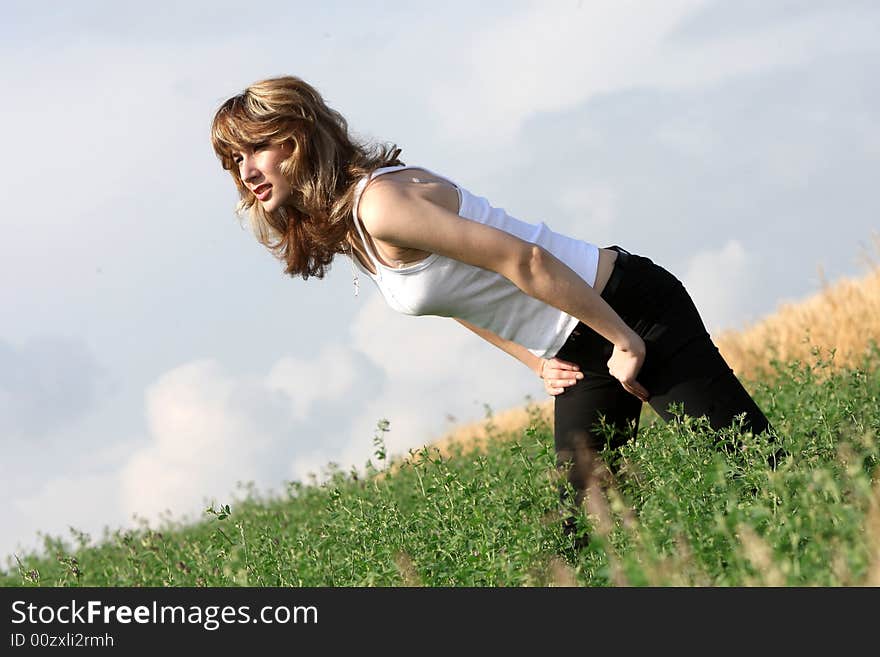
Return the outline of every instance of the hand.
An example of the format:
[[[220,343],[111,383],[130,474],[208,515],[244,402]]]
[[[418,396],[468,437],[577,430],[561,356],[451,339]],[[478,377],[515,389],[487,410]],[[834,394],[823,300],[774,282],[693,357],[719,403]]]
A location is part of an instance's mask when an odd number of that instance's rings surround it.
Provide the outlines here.
[[[563,392],[566,388],[576,384],[579,380],[583,379],[584,374],[579,371],[579,366],[575,363],[569,362],[556,358],[550,359],[541,359],[541,363],[539,375],[544,381],[545,390],[551,395],[557,395]]]
[[[624,388],[643,402],[647,402],[650,397],[649,393],[636,379],[644,361],[646,353],[645,344],[641,337],[634,333],[629,345],[623,346],[615,344],[611,357],[607,363],[610,375],[619,380]]]

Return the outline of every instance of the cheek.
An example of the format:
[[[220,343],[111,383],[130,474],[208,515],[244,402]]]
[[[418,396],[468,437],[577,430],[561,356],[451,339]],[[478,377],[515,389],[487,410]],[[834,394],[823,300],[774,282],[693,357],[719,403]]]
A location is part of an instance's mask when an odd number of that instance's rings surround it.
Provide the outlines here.
[[[282,159],[276,162],[273,168],[273,173],[277,178],[279,183],[283,183],[287,186],[287,181],[282,171],[281,166],[284,160]]]

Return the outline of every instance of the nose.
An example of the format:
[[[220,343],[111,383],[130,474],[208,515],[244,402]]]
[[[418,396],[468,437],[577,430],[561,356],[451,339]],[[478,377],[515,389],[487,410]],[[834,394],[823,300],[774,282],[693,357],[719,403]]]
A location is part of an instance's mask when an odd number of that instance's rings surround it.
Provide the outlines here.
[[[253,158],[246,154],[242,156],[240,164],[240,175],[243,181],[248,182],[252,182],[256,180],[260,177],[261,173]]]

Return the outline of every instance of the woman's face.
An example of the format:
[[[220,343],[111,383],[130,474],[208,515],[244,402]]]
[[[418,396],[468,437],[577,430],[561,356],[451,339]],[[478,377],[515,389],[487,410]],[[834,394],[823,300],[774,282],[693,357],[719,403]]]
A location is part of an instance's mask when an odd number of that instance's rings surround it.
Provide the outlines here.
[[[281,206],[290,195],[291,191],[289,184],[280,171],[280,163],[289,156],[291,148],[288,144],[258,144],[251,147],[246,148],[233,154],[233,160],[237,164],[240,177],[244,183],[251,191],[267,212],[272,212]]]

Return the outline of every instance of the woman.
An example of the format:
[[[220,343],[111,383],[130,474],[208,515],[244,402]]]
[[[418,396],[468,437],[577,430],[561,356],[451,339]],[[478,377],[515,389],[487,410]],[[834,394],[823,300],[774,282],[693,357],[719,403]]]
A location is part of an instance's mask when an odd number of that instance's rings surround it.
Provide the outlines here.
[[[756,433],[768,429],[768,421],[715,348],[685,288],[673,275],[650,260],[615,246],[604,248],[554,232],[545,225],[522,222],[445,177],[399,160],[400,149],[359,144],[349,135],[346,120],[326,104],[317,90],[299,78],[289,76],[259,81],[221,105],[212,123],[212,145],[224,168],[230,171],[240,193],[239,212],[249,210],[256,237],[285,264],[285,274],[323,277],[335,255],[343,253],[377,285],[390,307],[406,314],[449,316],[533,369],[555,400],[555,446],[559,468],[583,458],[579,454],[621,444],[636,435],[642,402],[648,402],[664,420],[672,418],[669,405],[675,401],[690,416],[706,415],[714,429],[727,426],[744,413],[742,428]],[[570,467],[567,474],[580,502],[586,486],[584,467]]]

